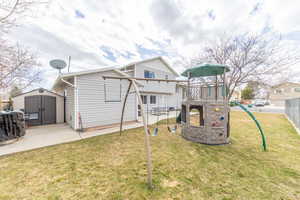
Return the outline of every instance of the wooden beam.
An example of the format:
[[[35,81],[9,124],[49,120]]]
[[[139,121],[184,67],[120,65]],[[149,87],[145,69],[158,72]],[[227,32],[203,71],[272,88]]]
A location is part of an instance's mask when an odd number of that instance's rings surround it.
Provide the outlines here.
[[[102,76],[104,80],[105,79],[125,79],[130,80],[128,79],[137,80],[150,81],[165,82],[189,82],[185,80],[177,80],[167,79],[169,80],[165,79],[162,79],[148,78],[131,77],[126,77],[114,76]]]
[[[145,113],[143,107],[143,105],[141,97],[139,90],[135,81],[137,81],[134,79],[128,79],[131,81],[134,88],[136,92],[137,98],[138,96],[138,100],[140,107],[140,111],[142,116],[144,128],[145,138],[145,144],[147,160],[147,165],[148,183],[150,188],[152,188],[152,165],[151,150],[150,141],[147,124],[146,122]]]
[[[130,81],[126,94],[124,100],[122,110],[121,116],[120,131],[120,136],[122,132],[123,120],[124,114],[127,98],[129,93],[132,85],[132,81]]]
[[[148,91],[140,91],[141,94],[147,94],[162,95],[172,95],[175,93],[166,92],[162,92]]]

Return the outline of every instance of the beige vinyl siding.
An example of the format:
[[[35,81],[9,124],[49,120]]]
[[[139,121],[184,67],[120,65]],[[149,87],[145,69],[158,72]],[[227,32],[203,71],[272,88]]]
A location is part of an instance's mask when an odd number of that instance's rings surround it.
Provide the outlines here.
[[[109,86],[106,91],[107,99],[111,98],[115,99],[119,96],[120,88],[120,80],[106,80],[106,83],[102,78],[103,74],[104,75],[120,76],[121,75],[113,71],[106,71],[108,72],[103,72],[84,75],[77,76],[77,80],[78,102],[78,111],[81,115],[83,128],[87,128],[91,127],[102,126],[111,124],[120,123],[121,112],[123,99],[127,90],[129,83],[127,80],[121,80],[121,96],[122,97],[120,102],[105,102],[104,83],[105,83]],[[132,121],[137,120],[136,115],[136,111],[137,107],[135,99],[135,94],[130,94],[127,100],[127,104],[125,110],[124,121]]]
[[[53,93],[46,90],[43,91],[45,92],[40,93],[39,90],[34,90],[34,91],[22,94],[22,95],[17,96],[12,99],[13,101],[13,106],[14,110],[18,110],[25,109],[25,97],[28,96],[39,95],[43,95],[52,96],[56,98],[56,123],[64,123],[64,97]]]
[[[66,122],[73,128],[75,128],[75,111],[74,94],[74,88],[70,86],[66,86],[66,107],[65,112],[66,110]]]

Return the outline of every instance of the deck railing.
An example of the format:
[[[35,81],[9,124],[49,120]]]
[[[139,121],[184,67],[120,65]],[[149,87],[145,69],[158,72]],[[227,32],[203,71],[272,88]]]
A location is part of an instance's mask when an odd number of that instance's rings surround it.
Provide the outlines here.
[[[211,86],[195,86],[193,85],[189,87],[189,90],[187,94],[189,95],[189,99],[192,100],[224,100],[225,90],[223,86],[219,86],[216,91],[216,88]]]

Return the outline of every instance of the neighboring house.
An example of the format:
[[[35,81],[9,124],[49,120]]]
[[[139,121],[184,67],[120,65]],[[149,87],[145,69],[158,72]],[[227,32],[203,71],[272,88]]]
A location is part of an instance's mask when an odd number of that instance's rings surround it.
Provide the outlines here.
[[[162,57],[157,57],[151,59],[135,62],[119,68],[112,67],[65,74],[63,74],[54,82],[53,90],[61,94],[65,94],[66,102],[65,114],[67,123],[74,129],[104,126],[120,123],[120,118],[123,99],[130,82],[126,80],[110,79],[103,80],[103,75],[148,78],[173,79],[179,76]],[[139,84],[143,101],[147,106],[149,111],[154,107],[160,106],[173,107],[180,106],[182,96],[176,88],[176,83],[172,82],[162,82],[140,81]],[[131,92],[128,97],[125,111],[124,120],[128,122],[138,120],[138,104],[136,94]]]
[[[241,92],[236,90],[235,90],[232,95],[230,99],[230,101],[241,101]]]
[[[269,95],[269,99],[271,104],[278,106],[284,106],[285,104],[285,100],[287,99],[296,98],[300,97],[300,83],[286,82],[284,83],[271,87]]]

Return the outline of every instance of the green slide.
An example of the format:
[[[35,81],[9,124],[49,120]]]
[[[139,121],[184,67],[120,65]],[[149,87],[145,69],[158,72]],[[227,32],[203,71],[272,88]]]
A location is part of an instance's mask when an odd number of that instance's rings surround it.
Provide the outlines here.
[[[255,117],[246,107],[239,103],[236,103],[235,101],[235,105],[239,106],[244,111],[252,118],[259,130],[262,138],[262,145],[265,152],[267,150],[266,139],[264,133],[260,124]]]
[[[176,123],[180,124],[181,122],[181,112],[180,112],[176,119]]]

